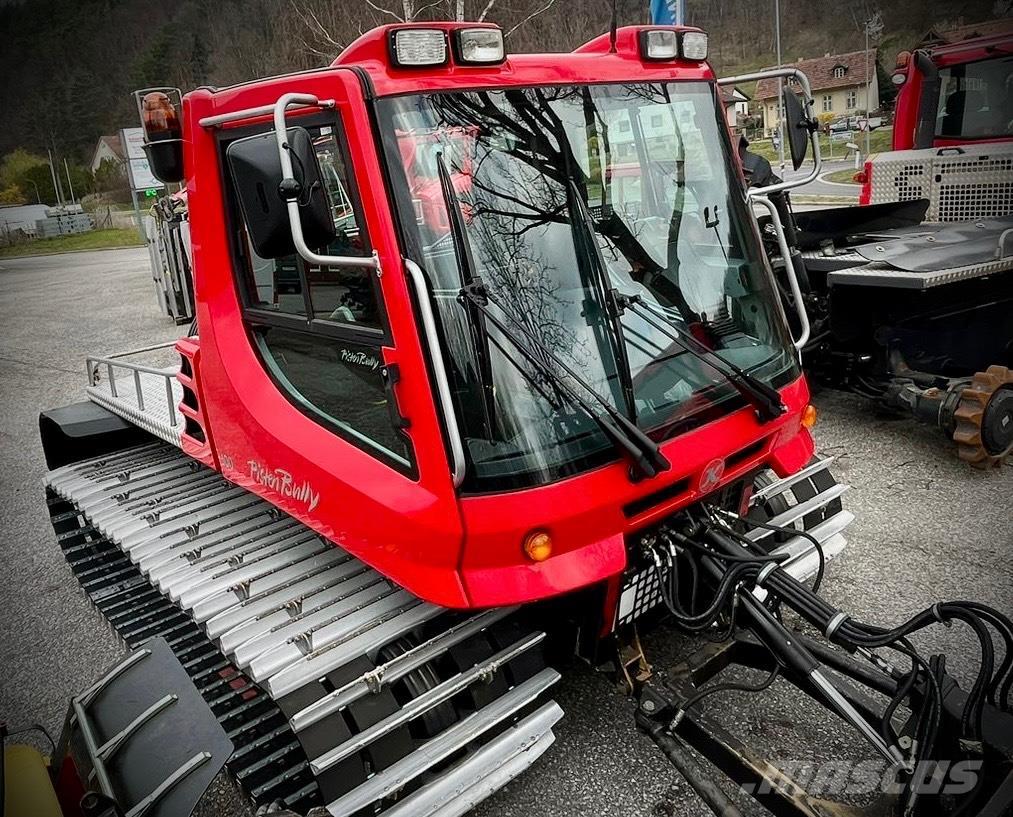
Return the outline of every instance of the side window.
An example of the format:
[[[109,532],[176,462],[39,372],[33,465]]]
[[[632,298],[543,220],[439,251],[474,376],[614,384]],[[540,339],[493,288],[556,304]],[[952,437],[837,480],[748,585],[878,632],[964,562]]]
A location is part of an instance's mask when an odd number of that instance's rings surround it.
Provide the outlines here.
[[[301,410],[347,440],[400,468],[410,470],[413,459],[410,443],[395,410],[380,347],[388,342],[381,296],[375,274],[368,269],[324,267],[306,263],[296,255],[267,260],[255,255],[234,197],[229,206],[235,238],[237,272],[244,308],[244,318],[265,367],[284,394]],[[314,248],[331,255],[368,255],[372,250],[362,217],[354,178],[347,163],[342,136],[333,123],[305,126],[311,132],[336,229],[336,239],[326,248]]]

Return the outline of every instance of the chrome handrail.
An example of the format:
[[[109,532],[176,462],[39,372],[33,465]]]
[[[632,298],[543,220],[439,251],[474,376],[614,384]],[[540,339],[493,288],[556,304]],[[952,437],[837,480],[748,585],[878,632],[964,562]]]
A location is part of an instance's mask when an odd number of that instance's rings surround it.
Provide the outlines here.
[[[433,371],[437,393],[447,427],[452,459],[452,479],[455,487],[460,487],[465,475],[465,459],[464,450],[443,357],[442,349],[424,273],[416,263],[409,259],[405,259],[404,264],[415,291],[419,306],[420,316]]]
[[[105,366],[110,396],[119,399],[115,376],[115,370],[124,370],[132,374],[136,401],[138,410],[144,412],[145,406],[140,374],[148,374],[164,378],[169,422],[172,427],[177,426],[176,403],[172,388],[172,384],[176,374],[174,370],[161,369],[141,364],[127,362],[110,357],[88,356],[86,360],[86,374],[89,387],[97,387],[100,367]]]
[[[214,128],[229,123],[262,116],[273,115],[277,104],[271,104],[205,117],[199,120],[199,126],[206,128]],[[335,108],[335,101],[331,99],[319,100],[315,97],[309,97],[314,101],[306,103],[305,107],[312,107],[324,109]]]
[[[785,272],[794,301],[795,308],[799,318],[801,329],[800,337],[793,341],[796,348],[801,351],[809,339],[811,330],[809,319],[804,305],[800,286],[792,262],[791,253],[788,245],[783,226],[775,205],[769,198],[759,195],[752,198],[753,202],[764,207],[769,212],[772,224],[785,267]]]
[[[380,273],[379,257],[374,250],[372,256],[338,256],[322,255],[315,252],[306,244],[301,225],[297,196],[293,195],[286,200],[286,204],[294,246],[302,258],[310,263],[325,266],[341,266],[373,269]],[[289,146],[287,142],[286,111],[289,106],[317,106],[321,104],[315,96],[307,94],[288,93],[281,96],[274,105],[273,112],[274,127],[281,165],[283,182],[295,181]]]

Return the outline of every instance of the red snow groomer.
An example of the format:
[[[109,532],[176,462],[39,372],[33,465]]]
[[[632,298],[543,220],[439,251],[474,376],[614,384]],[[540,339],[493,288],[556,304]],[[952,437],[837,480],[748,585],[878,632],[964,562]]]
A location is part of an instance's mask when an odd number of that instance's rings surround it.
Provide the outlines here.
[[[560,675],[543,658],[544,639],[615,670],[642,699],[643,726],[711,800],[722,800],[682,749],[708,731],[678,687],[653,683],[636,635],[637,624],[667,614],[689,632],[726,633],[723,651],[694,670],[712,673],[736,661],[775,668],[862,732],[884,760],[903,772],[944,745],[944,737],[903,742],[892,724],[882,732],[822,667],[845,659],[781,624],[780,607],[795,609],[835,643],[872,661],[856,675],[911,707],[910,730],[929,720],[1002,730],[1004,703],[961,692],[934,663],[895,670],[876,652],[928,623],[923,617],[893,632],[851,621],[801,583],[844,547],[843,487],[812,454],[814,411],[751,204],[770,204],[745,185],[723,118],[704,33],[691,28],[623,27],[568,54],[507,55],[495,25],[429,24],[385,26],[361,36],[328,68],[185,95],[154,94],[145,104],[150,165],[166,180],[186,183],[195,268],[196,334],[175,343],[181,363],[167,369],[119,357],[89,358],[89,401],[42,413],[50,509],[61,546],[90,597],[131,647],[157,635],[168,643],[236,747],[228,766],[252,799],[301,810],[323,804],[332,815],[459,815],[512,779],[549,748],[562,710],[544,696]],[[931,621],[990,616],[1006,637],[1005,616],[944,603]],[[742,749],[736,770],[746,777],[770,773]],[[1006,676],[986,661],[988,683]],[[111,772],[105,796],[120,795]],[[76,759],[87,770],[94,746]]]

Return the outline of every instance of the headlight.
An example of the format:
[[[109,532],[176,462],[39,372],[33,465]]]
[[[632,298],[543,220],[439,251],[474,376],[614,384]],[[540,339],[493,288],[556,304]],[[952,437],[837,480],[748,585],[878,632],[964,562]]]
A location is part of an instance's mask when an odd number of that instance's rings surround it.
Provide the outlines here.
[[[501,63],[505,58],[505,51],[502,31],[498,28],[467,28],[459,30],[455,33],[456,43],[456,55],[457,61],[463,64],[471,64],[484,65]]]
[[[676,59],[678,53],[678,46],[677,35],[674,30],[662,29],[651,29],[641,32],[641,57],[646,60],[657,61]]]

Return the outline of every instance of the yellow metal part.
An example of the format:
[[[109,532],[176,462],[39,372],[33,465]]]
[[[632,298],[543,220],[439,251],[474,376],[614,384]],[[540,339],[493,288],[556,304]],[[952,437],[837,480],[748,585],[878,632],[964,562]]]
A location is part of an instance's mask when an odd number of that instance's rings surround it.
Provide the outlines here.
[[[62,817],[62,812],[49,773],[45,758],[34,747],[18,744],[8,744],[4,750],[4,817]]]

